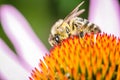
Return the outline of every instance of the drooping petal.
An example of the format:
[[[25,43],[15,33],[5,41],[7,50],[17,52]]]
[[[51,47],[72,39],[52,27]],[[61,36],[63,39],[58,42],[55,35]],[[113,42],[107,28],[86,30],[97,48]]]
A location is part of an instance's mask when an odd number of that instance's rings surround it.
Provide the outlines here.
[[[25,19],[19,12],[20,11],[16,10],[13,6],[9,5],[2,5],[0,9],[1,15],[0,13],[1,19],[1,23],[5,32],[13,44],[16,49],[16,52],[26,60],[30,65],[34,66],[38,65],[39,59],[42,59],[43,55],[48,52],[46,48],[45,47],[36,36],[30,27],[30,26]]]
[[[0,38],[0,70],[1,76],[4,75],[5,79],[10,80],[27,80],[28,78],[29,72],[19,64],[17,59],[14,53],[9,49],[8,48],[2,40]]]
[[[117,36],[120,36],[120,7],[118,1],[119,0],[90,0],[90,4],[89,19],[90,21],[95,23],[95,24],[99,25],[101,29],[103,32],[107,32],[107,33],[111,34],[111,33]]]
[[[23,60],[18,58],[20,57],[14,53],[6,44],[1,38],[0,40],[0,48],[4,50],[5,52],[6,50],[6,56],[7,54],[10,58],[11,57],[18,63],[25,69],[30,72],[32,67],[26,62]],[[2,58],[0,55],[0,60]]]
[[[0,73],[0,80],[7,80],[4,75]]]

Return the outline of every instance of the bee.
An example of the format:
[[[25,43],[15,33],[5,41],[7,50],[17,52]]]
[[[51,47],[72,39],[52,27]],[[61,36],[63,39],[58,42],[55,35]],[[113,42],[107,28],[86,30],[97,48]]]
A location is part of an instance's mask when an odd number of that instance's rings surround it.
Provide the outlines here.
[[[95,24],[90,22],[86,19],[84,19],[79,17],[77,17],[85,11],[85,9],[83,9],[79,10],[79,8],[84,2],[83,0],[76,8],[63,19],[59,19],[52,27],[51,30],[51,34],[49,36],[48,40],[51,46],[53,46],[61,43],[61,41],[70,37],[71,36],[76,35],[80,37],[80,38],[85,37],[83,36],[87,33],[88,34],[92,33],[96,34],[101,32],[100,28],[96,25]]]

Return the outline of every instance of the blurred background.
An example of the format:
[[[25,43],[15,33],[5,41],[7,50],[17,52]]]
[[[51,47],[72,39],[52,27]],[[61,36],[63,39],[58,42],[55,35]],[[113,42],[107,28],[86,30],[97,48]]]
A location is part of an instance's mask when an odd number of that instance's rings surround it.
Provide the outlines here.
[[[32,27],[33,30],[39,38],[49,50],[51,46],[49,45],[48,40],[49,35],[50,31],[50,30],[52,26],[55,22],[56,21],[61,18],[63,18],[68,14],[82,1],[84,0],[27,0],[29,1],[25,0],[0,0],[0,5],[6,4],[10,4],[17,8],[27,20]],[[5,34],[1,26],[1,23],[0,26],[0,36],[7,44],[11,49],[15,51],[13,46]],[[87,10],[83,13],[85,14],[83,14],[79,16],[87,19],[88,15],[89,4],[89,0],[86,0],[84,5],[81,6],[80,9],[85,9]]]

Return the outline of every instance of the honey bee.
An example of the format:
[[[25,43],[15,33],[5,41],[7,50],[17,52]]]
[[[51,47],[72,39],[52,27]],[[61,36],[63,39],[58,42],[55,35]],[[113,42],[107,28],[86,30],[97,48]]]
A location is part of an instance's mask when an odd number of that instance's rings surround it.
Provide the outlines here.
[[[83,9],[79,10],[79,8],[84,2],[85,1],[81,2],[70,14],[63,19],[60,19],[52,26],[51,31],[51,35],[50,33],[49,38],[48,40],[51,46],[53,46],[57,44],[60,44],[62,40],[66,39],[71,36],[76,35],[80,37],[80,38],[85,37],[83,36],[87,33],[88,34],[92,33],[96,34],[101,32],[100,28],[96,25],[95,24],[90,22],[86,19],[84,19],[79,17],[77,17],[85,11],[85,9]]]

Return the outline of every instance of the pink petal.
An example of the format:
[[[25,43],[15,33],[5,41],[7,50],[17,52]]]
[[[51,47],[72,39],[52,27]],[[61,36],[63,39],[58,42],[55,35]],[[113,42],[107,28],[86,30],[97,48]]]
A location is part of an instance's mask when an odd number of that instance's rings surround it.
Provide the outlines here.
[[[5,79],[10,80],[27,80],[29,75],[28,71],[19,64],[17,59],[13,52],[9,49],[8,48],[2,40],[0,38],[0,71],[1,75],[4,75]]]
[[[6,51],[6,55],[7,55],[13,59],[15,59],[13,60],[20,64],[23,68],[30,72],[31,70],[31,66],[24,61],[25,60],[19,59],[19,56],[14,53],[5,43],[1,38],[0,41],[0,48],[5,51]],[[0,59],[2,58],[0,55],[1,58]]]
[[[4,75],[0,73],[0,80],[7,80]]]
[[[90,0],[90,12],[89,19],[90,21],[95,23],[95,24],[99,25],[102,31],[107,33],[117,35],[115,36],[120,36],[120,10],[119,6],[120,8],[118,1],[119,0]]]
[[[44,54],[45,56],[45,53],[48,53],[47,49],[45,47],[41,42],[36,36],[30,27],[30,26],[25,19],[20,13],[20,12],[13,7],[14,6],[8,5],[2,5],[0,9],[1,13],[1,22],[4,30],[7,35],[12,42],[14,46],[15,47],[18,54],[24,59],[32,66],[34,67],[38,65],[39,61],[39,59],[42,59],[43,57]]]

